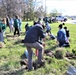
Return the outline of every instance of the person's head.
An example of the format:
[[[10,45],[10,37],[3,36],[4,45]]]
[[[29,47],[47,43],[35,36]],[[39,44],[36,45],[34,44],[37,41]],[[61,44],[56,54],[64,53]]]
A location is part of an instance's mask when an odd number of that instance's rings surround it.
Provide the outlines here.
[[[38,23],[35,21],[34,20],[33,25],[36,25]]]
[[[67,30],[67,27],[64,27],[65,30]]]
[[[41,21],[41,18],[39,18],[38,21]]]
[[[27,26],[30,24],[26,23],[26,27]]]
[[[15,18],[18,19],[18,15],[15,15]]]
[[[60,29],[64,28],[63,27],[63,25],[61,24],[57,27]]]
[[[6,18],[3,18],[2,21],[3,24],[6,24]]]
[[[65,25],[65,23],[62,23],[62,25]]]

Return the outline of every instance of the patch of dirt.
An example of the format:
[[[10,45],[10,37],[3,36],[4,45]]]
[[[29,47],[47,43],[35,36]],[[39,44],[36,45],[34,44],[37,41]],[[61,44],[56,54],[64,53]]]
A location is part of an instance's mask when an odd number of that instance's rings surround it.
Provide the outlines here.
[[[76,59],[76,55],[72,53],[68,52],[66,52],[66,57],[69,59]]]

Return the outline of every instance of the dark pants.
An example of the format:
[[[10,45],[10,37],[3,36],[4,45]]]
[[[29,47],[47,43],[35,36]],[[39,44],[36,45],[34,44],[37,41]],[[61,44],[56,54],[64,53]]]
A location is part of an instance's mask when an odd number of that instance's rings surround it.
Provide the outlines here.
[[[33,54],[32,48],[38,49],[38,63],[41,63],[42,57],[44,50],[43,44],[42,46],[40,43],[36,42],[34,43],[25,43],[26,49],[27,47],[28,55],[28,69],[30,69],[31,71],[32,67],[32,52]]]
[[[64,41],[59,41],[59,46],[61,47],[67,42]]]
[[[20,36],[20,33],[19,28],[16,27],[14,33],[15,36],[17,31],[18,36]]]

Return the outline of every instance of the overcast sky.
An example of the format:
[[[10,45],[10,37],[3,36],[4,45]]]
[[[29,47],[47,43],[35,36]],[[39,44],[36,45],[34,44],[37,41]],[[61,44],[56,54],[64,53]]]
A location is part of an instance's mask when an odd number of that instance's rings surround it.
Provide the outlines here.
[[[46,1],[46,5],[47,9],[46,7],[47,12],[49,12],[54,9],[57,9],[59,13],[60,12],[64,14],[62,15],[76,15],[76,0],[45,0],[41,0],[44,6],[45,6],[45,1]]]

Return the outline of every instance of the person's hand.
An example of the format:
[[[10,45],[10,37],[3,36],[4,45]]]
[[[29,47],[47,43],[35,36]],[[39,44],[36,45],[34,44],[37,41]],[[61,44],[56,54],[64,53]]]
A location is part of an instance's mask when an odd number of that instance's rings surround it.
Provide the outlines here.
[[[42,44],[45,48],[45,43],[43,42],[42,43]]]
[[[43,41],[46,41],[46,38],[43,38]]]

